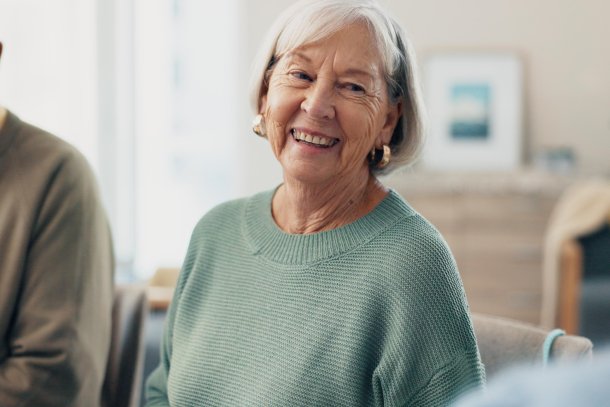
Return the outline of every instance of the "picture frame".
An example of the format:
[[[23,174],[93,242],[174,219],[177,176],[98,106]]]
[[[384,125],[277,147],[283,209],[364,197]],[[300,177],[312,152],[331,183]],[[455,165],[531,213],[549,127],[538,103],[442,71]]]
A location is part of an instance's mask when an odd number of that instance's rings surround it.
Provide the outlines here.
[[[429,129],[423,156],[424,167],[433,170],[496,171],[508,171],[515,170],[521,165],[522,147],[522,125],[523,71],[521,61],[516,54],[509,52],[455,52],[431,54],[424,62],[424,97],[427,105]]]

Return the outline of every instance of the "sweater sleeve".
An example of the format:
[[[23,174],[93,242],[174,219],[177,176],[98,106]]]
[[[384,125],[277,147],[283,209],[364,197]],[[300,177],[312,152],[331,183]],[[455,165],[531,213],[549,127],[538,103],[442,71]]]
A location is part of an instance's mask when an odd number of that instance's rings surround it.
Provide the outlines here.
[[[168,390],[168,379],[171,366],[173,330],[177,311],[180,302],[180,298],[190,266],[188,260],[192,256],[187,254],[187,260],[183,266],[179,277],[166,320],[160,347],[160,362],[158,367],[151,373],[146,382],[145,389],[146,407],[169,407]],[[191,248],[189,248],[190,255]]]
[[[388,310],[388,326],[384,354],[378,373],[381,379],[384,406],[447,406],[464,392],[484,385],[485,375],[478,351],[464,291],[455,262],[445,242],[436,231],[419,235],[417,242],[409,246],[400,262],[406,265],[402,277],[389,291]]]
[[[177,300],[174,296],[166,321],[160,349],[160,365],[151,373],[146,382],[146,387],[145,391],[146,399],[145,407],[169,407],[167,387],[171,356],[171,334],[173,326]]]
[[[66,154],[48,176],[30,236],[27,252],[23,265],[17,303],[11,328],[3,339],[9,350],[8,357],[0,361],[0,405],[5,406],[51,406],[98,405],[110,340],[113,275],[113,256],[108,225],[97,192],[93,175],[83,158],[75,152]],[[34,189],[30,173],[23,170],[13,193],[27,195]]]
[[[471,390],[483,387],[484,375],[477,355],[465,353],[458,356],[447,365],[439,369],[432,377],[429,382],[414,395],[404,406],[445,406],[450,405],[462,395],[467,393]]]
[[[196,227],[193,233],[187,254],[179,277],[166,320],[160,348],[160,364],[149,376],[146,382],[145,389],[146,407],[169,407],[168,388],[168,382],[171,366],[173,339],[173,333],[177,312],[180,302],[181,295],[193,265],[199,240],[197,238],[200,234],[202,219]]]

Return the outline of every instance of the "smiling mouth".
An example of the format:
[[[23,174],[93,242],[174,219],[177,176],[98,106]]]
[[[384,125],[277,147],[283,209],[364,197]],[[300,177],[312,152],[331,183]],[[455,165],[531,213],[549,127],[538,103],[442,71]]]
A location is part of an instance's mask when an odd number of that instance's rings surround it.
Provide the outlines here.
[[[302,143],[305,143],[316,147],[323,148],[329,148],[337,144],[339,141],[338,139],[316,135],[314,136],[293,128],[289,131],[295,141]]]

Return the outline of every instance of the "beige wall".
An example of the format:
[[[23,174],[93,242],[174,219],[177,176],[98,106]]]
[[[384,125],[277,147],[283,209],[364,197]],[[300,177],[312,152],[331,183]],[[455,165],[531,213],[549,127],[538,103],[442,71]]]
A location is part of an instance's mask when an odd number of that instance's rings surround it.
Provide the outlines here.
[[[610,2],[603,0],[585,0],[578,2],[570,0],[388,0],[383,2],[409,32],[421,62],[429,53],[440,50],[512,50],[522,56],[525,71],[524,138],[526,161],[537,148],[549,146],[569,146],[576,151],[579,173],[610,175],[610,26],[606,23],[610,12]],[[244,70],[252,58],[266,29],[280,11],[293,2],[289,0],[243,1],[244,56]],[[279,179],[279,170],[270,153],[252,136],[245,144],[246,158],[259,173],[246,181],[248,191],[272,185]],[[245,123],[251,116],[245,107],[242,111]]]

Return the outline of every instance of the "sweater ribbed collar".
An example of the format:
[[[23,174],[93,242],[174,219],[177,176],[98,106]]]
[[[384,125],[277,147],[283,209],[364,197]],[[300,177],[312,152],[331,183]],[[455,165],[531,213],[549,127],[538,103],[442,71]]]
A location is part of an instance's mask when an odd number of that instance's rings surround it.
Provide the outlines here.
[[[415,214],[412,208],[393,190],[368,214],[352,223],[332,230],[309,234],[292,234],[286,233],[279,228],[272,217],[271,204],[275,189],[255,195],[248,200],[245,210],[245,236],[254,253],[276,263],[295,265],[307,265],[343,254],[365,243],[404,218]]]

